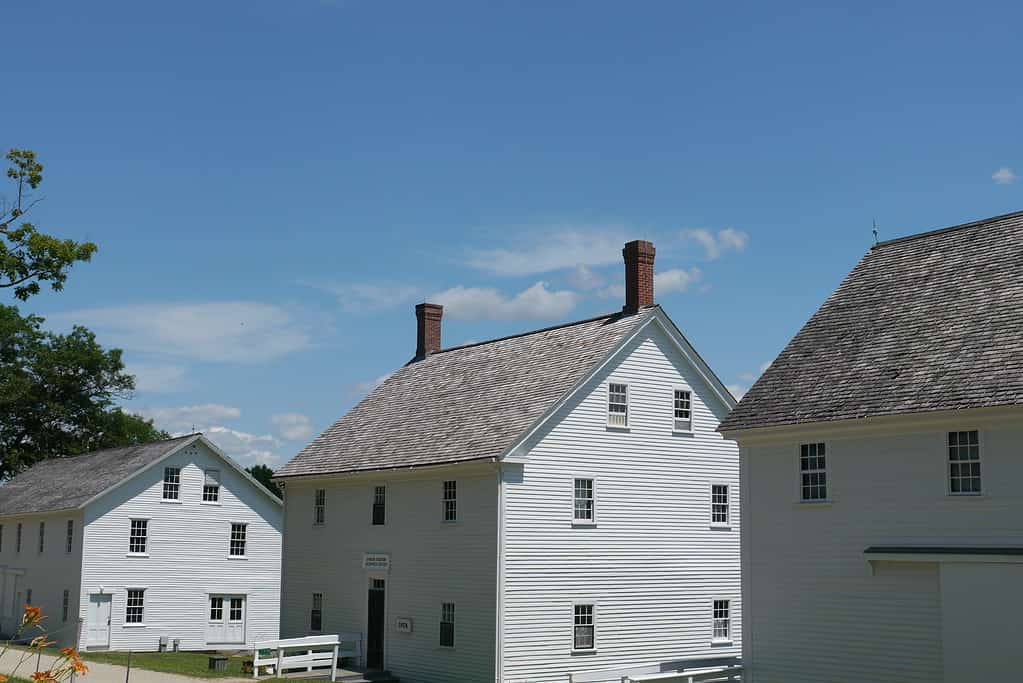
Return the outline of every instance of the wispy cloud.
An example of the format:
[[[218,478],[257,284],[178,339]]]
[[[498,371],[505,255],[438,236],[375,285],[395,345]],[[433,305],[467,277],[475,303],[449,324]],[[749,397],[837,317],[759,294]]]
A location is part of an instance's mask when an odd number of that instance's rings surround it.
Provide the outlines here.
[[[276,426],[281,437],[288,440],[304,440],[313,434],[313,428],[310,419],[305,415],[297,413],[282,413],[271,416],[271,422]]]
[[[726,385],[726,387],[733,396],[738,400],[742,398],[748,390],[749,387],[741,384],[734,383]]]
[[[578,264],[569,277],[570,284],[579,289],[586,290],[591,290],[600,288],[604,286],[606,281],[602,275],[594,271],[590,266],[583,264]]]
[[[176,304],[160,303],[77,310],[50,316],[50,321],[59,324],[83,324],[95,330],[104,343],[131,351],[204,361],[239,363],[260,363],[308,348],[312,342],[307,327],[290,311],[282,306],[253,302],[209,302]]]
[[[151,408],[144,408],[139,411],[143,416],[153,420],[157,427],[176,433],[190,433],[194,431],[202,431],[212,426],[229,420],[238,419],[241,415],[241,410],[235,407],[212,403],[188,406]]]
[[[221,426],[213,426],[204,431],[205,435],[231,457],[242,465],[246,467],[256,464],[264,464],[275,467],[281,463],[281,456],[278,451],[282,446],[281,442],[270,434],[254,434]]]
[[[682,231],[683,239],[694,241],[701,245],[705,251],[705,255],[708,260],[716,260],[729,251],[743,251],[748,244],[750,236],[746,233],[732,228],[724,228],[716,232],[706,229],[701,228],[697,229],[686,229]]]
[[[991,177],[996,184],[1005,185],[1014,183],[1018,178],[1017,174],[1010,167],[1001,167],[994,172]]]
[[[153,420],[157,427],[164,429],[176,436],[196,432],[201,432],[234,459],[244,466],[256,464],[278,465],[282,462],[280,450],[283,446],[281,440],[271,434],[256,434],[228,427],[223,424],[241,417],[241,409],[220,404],[210,403],[190,406],[147,408],[138,411],[144,416]],[[295,428],[297,423],[288,426]]]
[[[126,371],[135,376],[136,382],[136,388],[139,392],[150,393],[172,393],[182,391],[188,387],[186,379],[187,371],[185,367],[177,365],[138,363],[127,363]]]
[[[691,286],[702,279],[702,270],[696,266],[687,270],[675,268],[662,271],[655,271],[654,278],[654,290],[655,298],[659,295],[688,291]],[[625,299],[625,287],[622,282],[605,287],[598,291],[598,297],[610,299]]]
[[[359,313],[393,309],[422,297],[422,290],[414,286],[390,283],[370,284],[357,283],[355,284],[320,284],[312,286],[334,295],[337,299],[342,311],[350,313]]]
[[[490,319],[557,319],[565,316],[577,305],[579,297],[575,292],[567,290],[559,291],[550,291],[546,282],[541,281],[525,290],[511,296],[503,294],[492,288],[480,288],[457,286],[432,295],[429,300],[445,306],[445,316],[457,319],[471,320]]]
[[[583,266],[597,266],[620,262],[622,245],[628,239],[624,230],[561,228],[556,227],[542,231],[531,231],[530,237],[522,238],[518,244],[498,248],[470,250],[466,261],[471,267],[501,275],[532,275]]]

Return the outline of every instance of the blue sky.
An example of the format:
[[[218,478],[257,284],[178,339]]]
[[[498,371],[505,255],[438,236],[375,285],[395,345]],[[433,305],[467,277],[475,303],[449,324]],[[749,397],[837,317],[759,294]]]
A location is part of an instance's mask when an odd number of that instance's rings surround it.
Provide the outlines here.
[[[47,166],[36,222],[45,230],[99,243],[94,262],[74,268],[65,293],[44,293],[23,306],[62,330],[76,321],[95,329],[104,343],[123,347],[140,389],[126,405],[173,431],[204,429],[242,462],[284,462],[415,350],[413,304],[428,297],[446,304],[445,344],[479,340],[615,310],[621,306],[621,243],[647,238],[657,244],[658,299],[726,383],[743,391],[869,247],[875,217],[883,239],[1023,208],[1023,149],[1018,28],[1023,7],[1009,3],[807,3],[412,2],[321,0],[156,3],[40,1],[7,7],[1,145],[33,148]]]

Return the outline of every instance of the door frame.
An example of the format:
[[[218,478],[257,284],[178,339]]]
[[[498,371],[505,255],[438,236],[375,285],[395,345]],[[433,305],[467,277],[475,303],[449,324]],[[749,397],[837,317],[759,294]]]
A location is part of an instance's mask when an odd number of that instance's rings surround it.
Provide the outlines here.
[[[203,622],[205,626],[204,641],[206,645],[243,645],[248,643],[248,636],[249,594],[245,592],[233,591],[223,591],[219,592],[209,591],[205,593]],[[230,602],[232,598],[242,598],[242,619],[241,623],[242,641],[220,641],[210,640],[210,625],[216,623],[210,619],[211,602],[212,598],[219,598],[223,599],[221,627],[225,629],[231,624],[230,617]]]
[[[388,628],[387,619],[389,603],[390,581],[388,573],[379,571],[367,572],[365,585],[366,593],[366,613],[365,622],[366,644],[366,653],[365,664],[368,670],[369,665],[368,658],[369,634],[369,593],[372,588],[373,580],[378,579],[384,581],[384,593],[381,635],[381,663],[380,670],[386,670],[388,640],[387,635]]]
[[[112,635],[113,599],[112,593],[107,592],[102,591],[89,593],[89,608],[87,614],[85,645],[85,649],[109,649]],[[109,607],[109,614],[106,629],[107,636],[105,644],[92,643],[90,639],[93,610],[91,606],[94,602],[93,597],[99,597],[104,599],[95,602],[105,602]]]

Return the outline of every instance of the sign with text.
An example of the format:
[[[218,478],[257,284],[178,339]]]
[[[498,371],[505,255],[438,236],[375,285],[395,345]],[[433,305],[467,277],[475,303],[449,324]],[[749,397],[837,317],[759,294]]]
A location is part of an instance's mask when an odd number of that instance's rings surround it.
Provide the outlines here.
[[[413,620],[410,618],[396,618],[396,629],[398,632],[409,633],[413,632]]]
[[[390,566],[390,558],[388,554],[368,553],[364,553],[363,562],[363,570],[380,571],[388,571]]]

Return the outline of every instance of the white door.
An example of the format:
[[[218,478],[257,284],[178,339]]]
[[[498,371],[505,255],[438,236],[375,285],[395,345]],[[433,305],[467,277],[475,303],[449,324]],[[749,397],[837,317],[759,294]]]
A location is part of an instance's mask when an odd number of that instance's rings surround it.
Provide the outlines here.
[[[207,631],[206,639],[208,644],[240,644],[245,643],[245,627],[246,605],[245,595],[209,595]]]
[[[110,637],[111,603],[111,594],[90,594],[89,601],[87,636],[86,647],[109,647]]]

